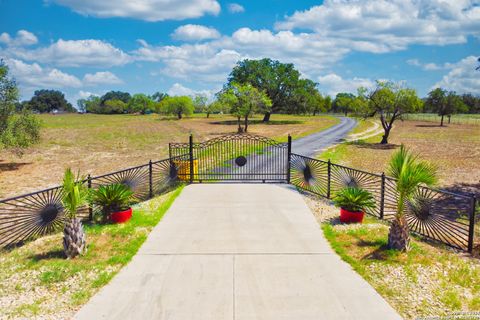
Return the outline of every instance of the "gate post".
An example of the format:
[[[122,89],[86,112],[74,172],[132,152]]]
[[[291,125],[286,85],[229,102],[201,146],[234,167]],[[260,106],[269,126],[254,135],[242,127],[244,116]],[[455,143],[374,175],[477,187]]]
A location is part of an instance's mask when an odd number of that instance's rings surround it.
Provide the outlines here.
[[[291,172],[291,156],[292,138],[290,134],[288,136],[288,147],[287,164],[287,183],[290,184]]]
[[[475,196],[474,195],[471,199],[471,206],[472,206],[470,215],[469,226],[468,246],[468,252],[472,254],[473,249],[474,235],[475,222],[476,204],[477,200]]]
[[[153,173],[152,160],[150,160],[149,163],[149,198],[153,198]]]
[[[380,210],[379,215],[380,213],[380,219],[383,219],[384,217],[384,206],[385,188],[385,174],[386,173],[382,172],[381,178],[381,182],[380,199]]]
[[[327,171],[328,175],[327,186],[327,198],[330,199],[331,191],[331,161],[332,160],[328,159],[328,164]]]
[[[189,169],[190,175],[190,183],[193,183],[194,175],[194,171],[193,152],[193,136],[194,135],[190,134],[189,139],[189,163],[190,171]]]
[[[92,221],[93,219],[93,209],[91,204],[89,203],[88,207],[89,215],[89,221]],[[92,187],[92,181],[91,176],[92,175],[88,174],[87,179],[87,186],[89,190],[89,192]]]

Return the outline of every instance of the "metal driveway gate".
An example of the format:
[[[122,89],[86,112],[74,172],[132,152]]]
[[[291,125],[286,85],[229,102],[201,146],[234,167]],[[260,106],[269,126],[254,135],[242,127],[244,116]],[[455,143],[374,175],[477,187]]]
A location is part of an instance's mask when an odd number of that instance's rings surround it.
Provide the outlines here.
[[[170,158],[180,157],[176,164],[179,169],[178,175],[181,180],[193,182],[224,181],[282,182],[287,183],[289,179],[289,167],[291,148],[291,136],[287,137],[289,142],[281,143],[265,137],[243,133],[244,134],[230,134],[199,143],[194,143],[191,135],[188,143],[169,143]]]

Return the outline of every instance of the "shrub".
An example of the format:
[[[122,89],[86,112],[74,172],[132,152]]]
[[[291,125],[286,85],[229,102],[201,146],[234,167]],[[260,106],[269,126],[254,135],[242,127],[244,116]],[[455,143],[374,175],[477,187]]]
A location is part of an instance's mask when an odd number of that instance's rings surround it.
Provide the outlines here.
[[[357,212],[362,211],[369,208],[373,208],[376,206],[374,197],[371,193],[361,188],[348,187],[343,189],[336,193],[333,199],[335,206],[340,207],[346,210],[353,212]]]
[[[96,189],[91,191],[90,199],[91,205],[96,205],[101,207],[102,220],[105,222],[109,219],[112,213],[128,209],[129,205],[130,205],[133,198],[133,193],[128,186],[121,184],[111,184],[109,185],[101,186]]]

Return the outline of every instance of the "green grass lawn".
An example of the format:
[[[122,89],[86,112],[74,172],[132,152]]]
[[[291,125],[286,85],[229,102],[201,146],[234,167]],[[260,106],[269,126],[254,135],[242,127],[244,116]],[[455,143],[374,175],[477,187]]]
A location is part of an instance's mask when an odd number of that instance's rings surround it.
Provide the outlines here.
[[[62,238],[62,232],[40,238],[16,249],[0,251],[0,318],[17,318],[54,317],[58,319],[68,319],[103,286],[108,283],[119,270],[130,261],[147,237],[152,228],[157,224],[182,190],[180,187],[166,194],[135,206],[133,217],[125,224],[85,225],[87,237],[88,250],[86,254],[71,260],[66,260],[63,255]]]
[[[453,312],[466,311],[480,311],[480,261],[465,254],[456,252],[442,245],[425,243],[414,237],[411,244],[411,249],[407,254],[387,249],[388,226],[373,218],[368,218],[363,225],[333,225],[327,222],[322,224],[322,228],[326,237],[337,254],[365,279],[406,319],[431,316],[444,316]]]

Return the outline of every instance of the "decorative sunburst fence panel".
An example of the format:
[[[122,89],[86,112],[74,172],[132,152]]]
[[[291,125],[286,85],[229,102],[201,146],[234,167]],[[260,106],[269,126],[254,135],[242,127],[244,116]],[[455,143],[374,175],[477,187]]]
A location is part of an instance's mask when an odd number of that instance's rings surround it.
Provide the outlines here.
[[[295,154],[292,153],[290,163],[290,180],[291,184],[324,197],[329,197],[329,182],[328,163],[323,161]]]
[[[44,190],[0,201],[0,247],[16,244],[31,239],[62,230],[65,222],[64,209],[62,203],[62,188],[58,186]],[[103,185],[118,183],[127,185],[133,190],[136,202],[143,201],[169,190],[179,182],[178,176],[179,168],[178,161],[181,157],[151,162],[147,164],[95,177],[90,177],[83,182],[91,189]],[[79,210],[78,216],[84,220],[92,219],[92,208],[85,206]]]
[[[65,221],[64,210],[61,200],[62,198],[62,187],[55,187],[44,190],[0,201],[0,247],[6,246],[10,244],[20,243],[29,239],[45,235],[57,231],[63,227]],[[79,211],[78,216],[84,219],[88,219],[89,215],[89,207],[82,207]]]
[[[473,244],[473,240],[474,218],[474,198],[467,196],[423,187],[419,187],[411,199],[405,200],[403,212],[408,223],[411,231],[428,238],[440,241],[453,247],[470,251]],[[384,218],[391,221],[395,216],[397,210],[398,196],[396,189],[396,183],[394,179],[386,177],[385,182]]]
[[[333,197],[337,192],[346,187],[353,187],[365,189],[373,195],[376,201],[376,207],[366,210],[367,213],[380,218],[382,215],[381,202],[382,204],[382,176],[335,164],[330,164],[330,172],[331,188],[330,193]]]
[[[405,201],[404,213],[411,231],[424,237],[438,241],[459,249],[472,251],[474,243],[475,217],[475,197],[427,188],[420,187],[411,199]],[[394,218],[397,209],[398,197],[395,180],[384,175],[375,174],[324,161],[291,153],[290,168],[291,183],[300,188],[330,199],[334,197],[336,192],[346,187],[360,187],[372,193],[376,201],[376,208],[366,210],[368,214],[390,221]]]

